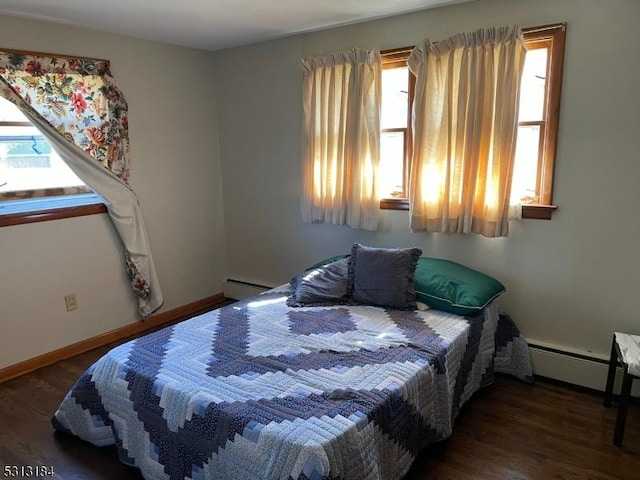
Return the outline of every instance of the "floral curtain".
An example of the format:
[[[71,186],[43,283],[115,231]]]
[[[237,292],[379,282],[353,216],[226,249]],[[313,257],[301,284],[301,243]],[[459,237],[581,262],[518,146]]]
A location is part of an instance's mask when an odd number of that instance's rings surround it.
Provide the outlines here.
[[[0,51],[0,95],[17,105],[48,140],[77,176],[105,199],[109,213],[124,246],[124,261],[133,292],[137,295],[141,317],[146,318],[163,304],[163,298],[150,252],[146,231],[136,196],[128,185],[129,171],[129,149],[127,103],[111,75],[109,61],[5,51]]]
[[[371,230],[377,230],[379,218],[379,184],[378,174],[380,146],[381,61],[379,52],[355,49],[303,60],[301,64],[304,72],[303,97],[303,130],[301,214],[304,222],[324,222]]]
[[[417,79],[414,106],[414,146],[410,177],[411,228],[415,231],[466,233],[478,233],[488,237],[508,236],[509,204],[516,143],[520,83],[526,52],[523,38],[519,28],[514,26],[479,30],[472,33],[455,35],[439,43],[432,43],[427,39],[415,47],[408,60],[409,67]]]

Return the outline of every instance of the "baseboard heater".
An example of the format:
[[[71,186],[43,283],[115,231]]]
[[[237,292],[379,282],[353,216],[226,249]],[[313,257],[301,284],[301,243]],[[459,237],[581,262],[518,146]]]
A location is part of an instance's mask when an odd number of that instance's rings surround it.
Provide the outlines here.
[[[572,351],[533,340],[528,340],[534,372],[537,375],[603,392],[605,387],[608,368],[608,356],[595,354],[591,352]],[[619,367],[614,388],[614,393],[619,393],[621,385],[622,371]],[[640,397],[640,385],[634,383],[631,396]]]
[[[273,287],[236,279],[231,279],[227,278],[225,282],[223,289],[225,297],[230,299],[239,300],[261,293],[272,288]]]

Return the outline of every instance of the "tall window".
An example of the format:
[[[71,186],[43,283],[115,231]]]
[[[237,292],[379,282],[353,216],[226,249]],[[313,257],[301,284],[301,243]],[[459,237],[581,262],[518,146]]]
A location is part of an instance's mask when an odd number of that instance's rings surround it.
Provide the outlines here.
[[[523,202],[523,218],[549,218],[555,208],[552,203],[553,176],[559,116],[559,110],[564,48],[565,24],[523,29],[527,52],[521,88],[518,140],[512,191],[512,202]],[[383,182],[381,208],[396,209],[408,209],[408,175],[412,144],[411,111],[415,79],[406,66],[406,60],[413,48],[409,47],[382,52],[383,71],[382,76],[381,149],[381,167]]]
[[[0,97],[0,201],[68,195],[92,192],[89,188],[78,178],[52,148],[48,142],[15,105],[7,100]]]
[[[383,208],[401,208],[407,205],[409,165],[412,151],[412,113],[411,108],[415,85],[415,77],[410,74],[406,61],[413,48],[402,48],[388,51],[382,53],[382,67],[381,138],[380,165],[382,182],[381,189]]]
[[[562,25],[525,29],[524,34],[527,52],[521,87],[518,138],[514,176],[512,187],[512,202],[520,200],[523,204],[523,217],[528,210],[530,217],[551,219],[553,192],[553,179],[559,119],[559,112],[566,25]]]

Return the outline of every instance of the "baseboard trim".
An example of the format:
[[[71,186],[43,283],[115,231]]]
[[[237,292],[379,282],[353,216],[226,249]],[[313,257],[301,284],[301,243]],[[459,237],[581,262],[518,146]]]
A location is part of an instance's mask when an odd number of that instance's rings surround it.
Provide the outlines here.
[[[0,383],[20,376],[38,369],[112,343],[128,339],[153,330],[163,326],[183,320],[189,317],[209,310],[223,303],[226,299],[222,292],[214,295],[174,309],[151,316],[145,321],[127,325],[38,356],[4,368],[0,369]]]

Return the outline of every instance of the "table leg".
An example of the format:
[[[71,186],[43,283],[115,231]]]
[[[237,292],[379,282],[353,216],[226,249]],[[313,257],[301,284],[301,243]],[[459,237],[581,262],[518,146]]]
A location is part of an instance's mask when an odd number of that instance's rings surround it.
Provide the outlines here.
[[[608,372],[605,391],[604,400],[604,406],[607,407],[611,406],[612,395],[615,378],[616,370],[618,364],[617,357],[617,353],[615,335],[614,333],[613,337],[610,358],[608,368]]]
[[[629,374],[625,368],[617,416],[614,435],[614,444],[621,447],[623,438],[626,420],[627,412],[633,377],[633,376]]]

